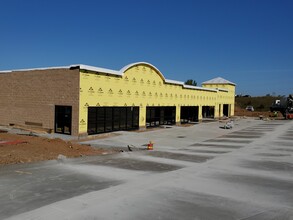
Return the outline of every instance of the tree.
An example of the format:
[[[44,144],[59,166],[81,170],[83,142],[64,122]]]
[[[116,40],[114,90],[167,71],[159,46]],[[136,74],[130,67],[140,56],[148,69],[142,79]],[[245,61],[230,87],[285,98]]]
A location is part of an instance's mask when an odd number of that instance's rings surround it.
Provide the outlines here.
[[[197,82],[195,80],[189,79],[185,82],[185,85],[188,85],[197,86]]]

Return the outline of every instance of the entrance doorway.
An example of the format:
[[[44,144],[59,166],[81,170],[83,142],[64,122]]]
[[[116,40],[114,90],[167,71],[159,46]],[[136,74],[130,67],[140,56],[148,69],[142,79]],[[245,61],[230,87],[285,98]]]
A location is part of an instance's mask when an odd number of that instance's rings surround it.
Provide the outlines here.
[[[198,122],[198,113],[199,107],[197,106],[182,106],[181,108],[181,112],[180,119],[181,123],[187,123],[194,122]]]
[[[202,117],[205,118],[214,118],[214,108],[215,110],[214,106],[202,106]]]
[[[55,133],[58,133],[71,135],[72,117],[72,106],[55,106]]]
[[[123,130],[134,130],[139,128],[139,107],[88,107],[88,131],[87,131],[89,135],[108,132]]]
[[[229,105],[228,104],[224,104],[223,107],[223,115],[229,117]]]
[[[146,110],[146,127],[154,127],[162,125],[170,125],[175,124],[176,108],[177,107],[147,107]]]

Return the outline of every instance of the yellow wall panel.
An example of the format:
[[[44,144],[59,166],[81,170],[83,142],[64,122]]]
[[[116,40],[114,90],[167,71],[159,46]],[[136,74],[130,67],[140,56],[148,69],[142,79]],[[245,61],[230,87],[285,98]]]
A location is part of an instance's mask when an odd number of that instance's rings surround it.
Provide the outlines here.
[[[125,70],[122,76],[111,75],[105,73],[91,72],[83,70],[80,70],[80,90],[79,133],[82,134],[87,132],[87,111],[88,106],[140,106],[139,119],[139,126],[144,127],[146,123],[146,106],[176,106],[176,122],[180,122],[180,110],[181,106],[199,106],[199,119],[201,119],[201,106],[215,106],[215,117],[221,117],[219,110],[219,105],[227,104],[231,104],[231,115],[234,115],[234,106],[235,86],[229,85],[205,85],[204,88],[224,88],[228,90],[228,92],[217,91],[208,91],[183,88],[183,85],[178,85],[166,83],[164,77],[158,70],[147,64],[137,64]]]

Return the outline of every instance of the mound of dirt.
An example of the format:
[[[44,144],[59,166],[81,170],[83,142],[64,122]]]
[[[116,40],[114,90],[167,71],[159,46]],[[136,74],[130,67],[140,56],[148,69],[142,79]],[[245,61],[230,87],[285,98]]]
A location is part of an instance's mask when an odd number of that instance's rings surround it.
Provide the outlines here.
[[[78,143],[67,142],[60,139],[50,139],[39,137],[32,136],[18,135],[6,133],[0,133],[0,164],[8,164],[23,163],[39,161],[50,160],[57,159],[58,155],[63,155],[70,158],[75,157],[87,156],[92,155],[99,155],[109,153],[113,153],[113,151],[108,151],[104,149],[96,149],[89,146],[77,144]]]

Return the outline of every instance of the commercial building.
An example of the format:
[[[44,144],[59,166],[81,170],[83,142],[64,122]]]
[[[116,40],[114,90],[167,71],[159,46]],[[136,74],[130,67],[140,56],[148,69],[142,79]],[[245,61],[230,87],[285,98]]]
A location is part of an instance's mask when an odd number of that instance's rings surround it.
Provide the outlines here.
[[[234,116],[235,84],[220,77],[202,83],[202,87],[186,85],[182,82],[167,79],[154,65],[144,62],[129,64],[118,71],[84,65],[74,65],[61,67],[41,68],[20,70],[0,71],[0,125],[13,125],[35,127],[58,133],[80,136],[89,135],[120,130],[127,130],[143,128],[168,124],[174,124],[200,121],[204,118],[218,118],[224,116]]]

